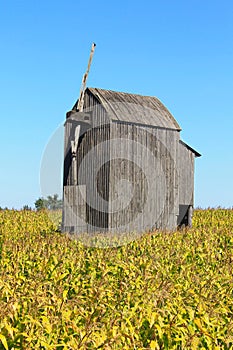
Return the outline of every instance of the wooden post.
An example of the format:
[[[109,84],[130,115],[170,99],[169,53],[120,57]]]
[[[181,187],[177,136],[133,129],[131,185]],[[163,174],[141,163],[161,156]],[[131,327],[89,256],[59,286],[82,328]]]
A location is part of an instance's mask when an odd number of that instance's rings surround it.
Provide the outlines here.
[[[77,106],[77,111],[79,112],[83,112],[84,102],[84,97],[86,86],[86,84],[91,64],[94,52],[96,45],[97,44],[93,43],[91,49],[91,51],[90,55],[86,72],[83,76],[80,92],[80,94]],[[71,140],[72,161],[72,167],[73,181],[73,185],[77,185],[77,163],[76,156],[80,131],[80,125],[78,125],[75,130],[75,136],[74,140]]]
[[[191,204],[188,209],[188,227],[190,227],[191,229],[192,225],[192,221],[193,211],[193,207]]]
[[[83,76],[80,92],[80,95],[77,106],[77,111],[81,112],[83,111],[84,101],[84,95],[86,87],[86,84],[90,68],[96,45],[97,44],[93,43],[91,49],[91,51],[88,64],[86,73]]]
[[[72,165],[73,185],[77,185],[77,163],[76,156],[78,144],[80,132],[80,125],[77,125],[75,129],[75,136],[74,140],[71,140],[71,144],[72,160]]]

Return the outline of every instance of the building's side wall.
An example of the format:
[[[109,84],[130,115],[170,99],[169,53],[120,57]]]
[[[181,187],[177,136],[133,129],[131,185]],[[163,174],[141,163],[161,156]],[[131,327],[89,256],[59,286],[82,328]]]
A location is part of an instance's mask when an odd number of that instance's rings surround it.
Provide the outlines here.
[[[191,225],[191,218],[189,214],[194,204],[194,170],[195,154],[183,144],[179,142],[179,150],[177,154],[177,161],[179,172],[179,214],[177,222],[178,225]]]
[[[110,207],[109,222],[109,229],[114,232],[124,232],[135,231],[140,232],[150,230],[157,228],[162,229],[172,229],[176,228],[178,212],[178,174],[176,164],[177,145],[179,140],[179,132],[171,130],[146,127],[142,127],[121,123],[112,123],[110,136],[111,136],[110,152],[111,160],[109,194]]]
[[[103,231],[108,229],[108,200],[109,178],[109,142],[108,144],[110,130],[109,125],[105,125],[98,128],[92,128],[87,131],[80,140],[78,147],[76,158],[77,160],[77,185],[73,186],[72,169],[68,178],[71,179],[64,187],[64,217],[63,222],[66,223],[66,228],[68,223],[67,215],[72,216],[72,222],[74,222],[71,226],[77,226],[73,229],[76,233],[83,232],[84,222],[86,222],[86,232],[99,231]]]
[[[76,233],[87,232],[86,213],[86,186],[74,186],[70,185],[68,186],[64,186],[63,195],[63,213],[62,228],[64,232]]]
[[[181,143],[179,143],[179,151],[177,155],[178,157],[178,161],[177,161],[179,172],[179,204],[183,204],[192,205],[194,204],[194,166],[195,154]]]
[[[64,204],[63,213],[63,229],[67,231],[73,231],[77,233],[87,231],[102,231],[108,228],[108,205],[109,163],[103,165],[109,158],[108,149],[108,145],[104,145],[103,142],[109,140],[109,127],[107,114],[94,96],[87,91],[84,101],[84,110],[90,117],[88,121],[88,126],[79,121],[79,117],[77,113],[73,122],[68,121],[73,118],[73,114],[67,120],[65,124],[64,157],[64,177],[63,186],[64,184],[63,199]],[[71,148],[71,140],[74,140],[75,134],[75,129],[77,125],[81,125],[81,129],[76,156],[77,185],[75,185],[74,178],[75,172],[72,159]],[[68,224],[70,221],[70,230]],[[96,177],[93,181],[94,174]]]
[[[71,147],[71,142],[73,134],[72,129],[73,129],[73,125],[70,123],[65,123],[64,140],[64,157],[63,176],[63,186],[72,185],[72,171],[71,166],[72,162]]]
[[[85,132],[89,129],[100,127],[109,124],[109,119],[107,114],[105,110],[96,98],[91,94],[89,90],[86,90],[84,98],[84,110],[83,112],[90,116],[90,119],[88,120],[86,126],[81,115],[80,120],[79,119],[79,113],[77,113],[73,121],[73,114],[69,112],[70,116],[67,119],[65,125],[64,148],[64,179],[63,184],[64,186],[69,185],[74,185],[74,176],[72,167],[71,146],[71,140],[74,140],[75,133],[75,129],[77,125],[81,125],[80,136],[81,140]],[[75,105],[73,111],[71,112],[75,112]],[[78,159],[78,164],[80,161]]]
[[[90,115],[89,125],[85,125],[79,121],[77,113],[73,122],[69,122],[69,117],[65,125],[64,152],[64,177],[63,184],[64,188],[63,195],[63,230],[68,231],[73,231],[77,233],[88,231],[102,231],[108,228],[108,196],[109,174],[109,159],[108,144],[103,143],[109,139],[109,125],[107,116],[103,108],[91,93],[85,93],[84,112]],[[76,172],[74,169],[71,151],[71,140],[74,140],[76,125],[81,125],[81,129],[76,156]],[[75,173],[77,174],[77,186],[74,181]],[[93,174],[96,174],[96,183],[93,182]],[[108,164],[103,165],[106,159]]]
[[[108,208],[109,186],[109,143],[108,143],[110,131],[109,125],[105,125],[100,127],[91,129],[87,131],[78,150],[78,185],[86,185],[86,219],[88,227],[88,232],[95,231],[103,231],[108,228]]]

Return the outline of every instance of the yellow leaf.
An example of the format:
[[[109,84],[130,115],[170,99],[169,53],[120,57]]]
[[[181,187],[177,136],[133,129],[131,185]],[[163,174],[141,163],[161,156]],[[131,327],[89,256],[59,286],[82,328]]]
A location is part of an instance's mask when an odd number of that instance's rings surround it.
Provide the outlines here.
[[[205,328],[202,326],[201,321],[201,320],[197,318],[193,320],[195,321],[194,322],[201,332],[209,336],[210,336]]]
[[[42,316],[42,323],[44,327],[47,331],[49,333],[53,332],[52,331],[52,328],[48,319],[46,316]]]
[[[8,350],[9,349],[8,346],[6,338],[4,335],[0,334],[0,339],[5,349]]]
[[[112,330],[112,334],[113,338],[115,338],[117,334],[118,328],[119,327],[114,326]]]
[[[161,327],[157,324],[155,324],[155,328],[157,329],[159,336],[160,340],[162,338],[163,334]]]
[[[201,329],[202,327],[200,319],[196,319],[198,318],[194,319],[194,322],[198,327],[199,328]]]
[[[157,314],[156,312],[152,312],[150,320],[150,328],[151,328],[155,321]]]
[[[196,337],[193,337],[191,344],[191,350],[194,350],[198,349],[199,339],[199,338],[195,336]]]
[[[6,323],[5,322],[5,327],[8,332],[13,340],[14,335],[13,332],[14,334],[15,328],[12,327]]]
[[[72,310],[62,310],[62,316],[64,319],[65,320],[69,320],[71,318]]]
[[[58,281],[60,281],[64,279],[65,277],[69,275],[69,273],[65,272],[67,273],[63,273],[63,274],[59,276]]]
[[[63,291],[63,299],[66,299],[68,292],[67,288],[66,290]]]
[[[153,350],[157,350],[158,348],[158,343],[154,340],[153,339],[150,343],[150,349]]]

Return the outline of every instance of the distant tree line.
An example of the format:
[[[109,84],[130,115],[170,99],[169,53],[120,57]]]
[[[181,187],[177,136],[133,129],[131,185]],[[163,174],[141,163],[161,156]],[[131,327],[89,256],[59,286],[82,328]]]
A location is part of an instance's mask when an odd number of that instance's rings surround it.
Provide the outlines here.
[[[62,209],[62,205],[63,203],[61,199],[60,200],[58,194],[54,194],[53,196],[48,195],[46,199],[42,197],[38,198],[35,202],[35,206],[36,210],[40,210],[45,209],[53,210]]]
[[[25,210],[32,211],[33,210],[30,206],[26,205],[25,204],[22,208],[22,209],[19,210]],[[7,207],[2,208],[0,205],[0,211],[5,210],[16,210],[14,208],[10,209]]]
[[[45,209],[52,210],[62,209],[63,202],[61,198],[60,200],[58,194],[53,194],[55,195],[50,195],[45,198],[41,197],[36,200],[34,204],[37,211]],[[26,205],[24,205],[21,210],[33,210],[30,206]],[[0,205],[0,211],[3,210],[7,210],[10,208],[4,207],[6,208],[2,208]]]
[[[8,208],[6,207],[4,208],[0,207],[0,211],[3,210],[8,210]]]

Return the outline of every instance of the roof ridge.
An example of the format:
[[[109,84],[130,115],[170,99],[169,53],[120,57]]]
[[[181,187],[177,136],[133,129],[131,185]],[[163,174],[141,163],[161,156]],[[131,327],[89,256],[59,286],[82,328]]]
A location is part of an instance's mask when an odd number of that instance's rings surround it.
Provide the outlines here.
[[[154,123],[158,126],[173,128],[176,130],[180,131],[181,129],[178,123],[171,113],[163,103],[155,96],[146,96],[138,94],[110,90],[99,88],[92,88],[87,87],[86,91],[88,90],[104,105],[105,109],[110,109],[116,115],[117,119],[121,120],[122,118],[126,121],[127,115],[120,115],[121,111],[116,111],[114,104],[118,103],[127,104],[131,104],[130,110],[130,117],[128,114],[128,117],[138,123],[140,116],[140,109],[134,107],[137,105],[144,108],[148,108],[148,113],[142,115],[145,117],[145,124],[152,125]],[[128,97],[128,98],[124,100],[124,97]]]
[[[137,93],[132,93],[123,91],[119,91],[108,89],[99,88],[93,87],[88,87],[86,88],[90,90],[90,91],[93,90],[97,90],[106,91],[114,93],[117,93],[129,95],[133,95],[143,97],[154,98],[160,101],[161,102],[158,97],[157,97],[153,95],[144,95]]]

